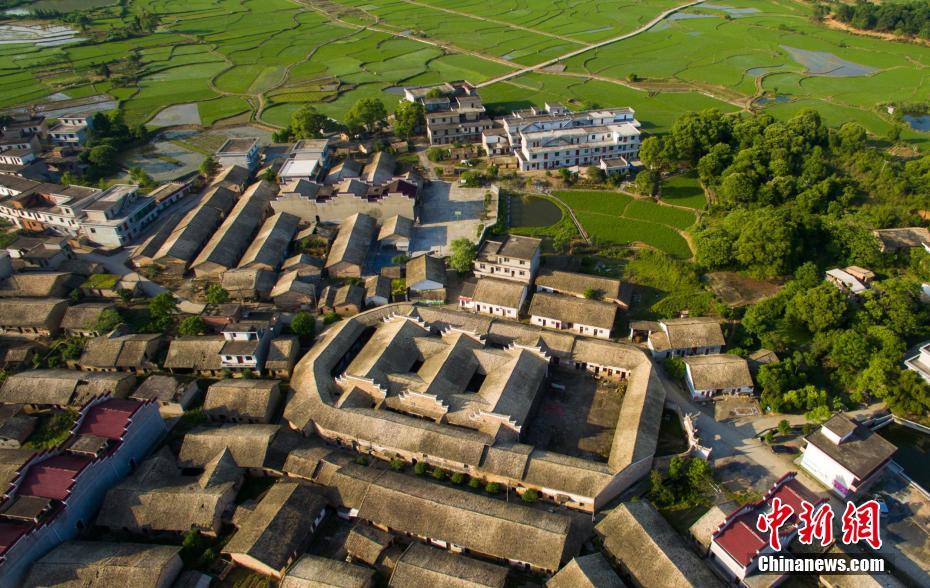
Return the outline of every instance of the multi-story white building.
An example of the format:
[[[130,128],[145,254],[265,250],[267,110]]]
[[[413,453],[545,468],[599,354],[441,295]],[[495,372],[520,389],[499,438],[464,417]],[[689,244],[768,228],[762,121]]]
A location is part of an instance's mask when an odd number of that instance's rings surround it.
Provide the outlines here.
[[[427,130],[427,134],[432,145],[445,145],[457,143],[476,143],[481,141],[482,133],[493,126],[493,122],[488,116],[485,108],[473,85],[464,81],[456,81],[436,86],[428,86],[405,88],[405,99],[411,102],[420,102],[424,105]]]
[[[246,317],[225,326],[222,332],[225,342],[219,353],[221,366],[228,369],[260,371],[264,365],[271,340],[276,334],[278,330],[277,317],[270,313],[256,312],[250,314]]]
[[[572,113],[559,104],[547,104],[545,110],[537,109],[515,112],[509,117],[503,119],[503,134],[496,129],[485,132],[482,139],[486,152],[491,155],[509,151],[516,156],[520,171],[555,169],[565,167],[599,166],[612,172],[629,168],[629,163],[637,159],[641,142],[640,123],[635,118],[633,108],[623,108],[595,110]]]
[[[487,240],[481,246],[473,263],[474,272],[477,277],[496,277],[528,284],[533,280],[538,269],[540,261],[541,240],[536,238],[510,235],[498,240]]]
[[[805,437],[806,444],[800,464],[805,470],[837,495],[844,499],[857,494],[878,478],[897,450],[896,446],[876,433],[842,414],[838,413],[823,424],[819,430]]]
[[[92,128],[92,115],[86,114],[71,114],[60,117],[58,121],[47,131],[52,142],[59,145],[83,145],[87,138],[88,131]]]
[[[122,246],[132,241],[149,224],[158,216],[161,210],[155,198],[139,194],[139,186],[119,184],[111,187],[98,195],[95,200],[84,208],[85,217],[81,222],[81,232],[91,240],[99,244],[112,247]]]
[[[0,201],[0,216],[20,227],[34,231],[49,229],[59,234],[76,235],[80,232],[81,222],[84,216],[84,208],[96,200],[101,191],[95,188],[41,183],[10,175],[0,174],[0,195],[9,197]]]

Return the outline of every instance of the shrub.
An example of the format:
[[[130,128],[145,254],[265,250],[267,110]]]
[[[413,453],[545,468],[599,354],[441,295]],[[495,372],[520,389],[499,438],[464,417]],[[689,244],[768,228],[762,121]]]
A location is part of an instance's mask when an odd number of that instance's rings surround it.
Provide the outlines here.
[[[324,315],[323,320],[324,325],[329,325],[340,320],[341,317],[335,312],[331,311]]]
[[[426,470],[426,466],[423,462],[419,462],[414,465],[413,471],[414,470],[415,475],[421,475],[425,474]]]
[[[290,326],[292,332],[297,335],[303,342],[312,341],[315,335],[316,327],[316,317],[307,312],[298,312],[293,317]]]
[[[445,472],[441,469],[437,467],[432,470],[431,474],[434,479],[441,480],[445,477]]]
[[[468,485],[470,488],[477,489],[481,487],[482,483],[480,479],[473,477],[469,479]]]
[[[389,467],[393,470],[398,472],[403,471],[406,464],[404,460],[394,457],[396,458],[391,459],[389,463]]]
[[[208,304],[220,304],[227,303],[230,299],[230,293],[220,285],[215,283],[208,284],[205,294],[205,299]]]
[[[488,482],[484,488],[485,492],[489,494],[497,494],[500,490],[499,484],[494,482]]]
[[[190,316],[183,319],[178,326],[178,333],[183,336],[195,336],[204,334],[206,327],[204,320],[198,316]]]
[[[367,457],[363,455],[358,455],[357,457],[356,455],[354,462],[359,465],[366,466],[370,463]]]
[[[450,477],[450,481],[454,484],[459,485],[464,481],[465,475],[459,472],[454,472]]]
[[[532,489],[526,489],[521,495],[522,500],[528,503],[532,503],[536,502],[539,498],[539,494],[536,490]]]

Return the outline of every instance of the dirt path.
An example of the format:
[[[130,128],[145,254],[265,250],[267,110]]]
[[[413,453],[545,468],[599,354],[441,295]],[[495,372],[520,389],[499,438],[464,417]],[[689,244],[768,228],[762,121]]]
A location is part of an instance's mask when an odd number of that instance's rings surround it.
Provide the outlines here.
[[[615,37],[575,50],[553,59],[506,74],[478,84],[477,88],[481,88],[499,82],[506,81],[515,77],[551,66],[589,51],[632,38],[650,29],[668,17],[677,12],[704,2],[706,0],[693,0],[687,3],[669,9],[661,13],[641,27],[625,34]]]

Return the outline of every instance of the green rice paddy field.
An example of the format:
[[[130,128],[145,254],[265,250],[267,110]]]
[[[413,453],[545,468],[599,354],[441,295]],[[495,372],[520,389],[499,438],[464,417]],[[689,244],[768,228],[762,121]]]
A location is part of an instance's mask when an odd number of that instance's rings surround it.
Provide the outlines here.
[[[484,82],[630,32],[684,0],[498,0],[130,0],[129,15],[144,10],[162,16],[156,33],[126,40],[107,40],[107,33],[125,27],[114,5],[87,10],[93,19],[86,43],[41,48],[30,44],[0,45],[0,108],[40,101],[60,91],[71,99],[106,92],[118,98],[130,122],[147,122],[166,106],[196,102],[203,125],[242,115],[280,127],[301,104],[312,103],[329,115],[340,118],[360,97],[379,96],[391,107],[398,97],[391,87],[459,79]],[[549,68],[529,72],[482,88],[482,96],[494,114],[555,99],[577,109],[595,106],[633,106],[647,131],[662,132],[683,112],[713,107],[728,111],[752,107],[786,118],[803,108],[816,107],[831,125],[855,119],[877,134],[888,132],[894,120],[879,106],[887,102],[924,100],[930,81],[930,47],[878,40],[828,29],[810,21],[810,6],[795,0],[730,0],[682,10],[644,33],[585,52]],[[930,135],[907,129],[904,138],[922,147]],[[100,72],[104,63],[113,75],[108,79]]]
[[[634,242],[642,242],[682,258],[689,258],[692,254],[687,241],[680,233],[695,223],[696,219],[695,213],[679,208],[664,206],[648,200],[634,198],[624,193],[601,191],[572,191],[556,191],[555,195],[574,210],[577,218],[591,237],[599,241],[623,244]]]

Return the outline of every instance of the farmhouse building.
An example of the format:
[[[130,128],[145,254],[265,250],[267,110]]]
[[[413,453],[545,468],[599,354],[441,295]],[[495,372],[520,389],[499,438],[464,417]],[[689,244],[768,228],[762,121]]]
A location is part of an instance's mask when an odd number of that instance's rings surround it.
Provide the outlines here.
[[[895,228],[874,230],[873,233],[879,242],[879,247],[881,252],[895,252],[901,250],[922,247],[930,252],[930,230],[923,227],[908,227],[906,228]]]
[[[637,160],[640,143],[640,123],[634,118],[635,112],[630,108],[604,109],[572,113],[560,105],[547,105],[544,110],[533,109],[515,112],[502,120],[505,135],[493,134],[484,136],[485,149],[489,154],[506,149],[500,144],[506,142],[510,151],[516,156],[519,169],[523,171],[554,169],[562,167],[576,167],[599,166],[615,172],[626,171],[622,163]]]
[[[235,534],[223,548],[223,553],[227,554],[238,564],[261,573],[280,579],[289,565],[306,549],[315,531],[326,515],[327,500],[308,486],[292,482],[276,482],[254,509],[245,516]]]
[[[475,588],[503,588],[508,574],[508,568],[475,559],[462,554],[454,554],[445,550],[415,542],[408,546],[399,559],[390,580],[389,586],[403,587],[418,586],[469,586]]]
[[[179,555],[181,547],[174,545],[165,545],[101,541],[80,541],[72,540],[62,544],[37,561],[32,567],[23,584],[28,587],[51,586],[132,586],[136,588],[170,588],[183,570],[183,563]]]
[[[537,292],[533,296],[527,313],[532,324],[555,329],[567,329],[579,334],[609,340],[619,306],[613,303],[544,292]]]
[[[228,379],[212,384],[207,390],[203,410],[208,419],[223,422],[270,423],[282,397],[279,382],[274,380],[264,380]]]
[[[4,380],[0,389],[0,404],[26,404],[36,406],[82,406],[97,396],[108,395],[119,398],[125,398],[137,380],[133,374],[103,373],[93,373],[64,369],[33,369],[11,375]]]
[[[369,251],[376,233],[377,224],[374,218],[365,214],[357,213],[344,220],[340,226],[339,232],[331,248],[324,267],[332,277],[358,277],[362,275]]]
[[[63,145],[76,146],[83,145],[86,141],[88,132],[93,126],[93,116],[89,114],[78,113],[64,115],[58,118],[57,122],[48,129],[48,135],[51,142],[58,145]]]
[[[297,231],[300,218],[286,213],[278,213],[267,219],[261,227],[258,234],[248,247],[239,262],[238,268],[258,268],[273,271],[277,270],[286,257],[290,243]]]
[[[262,180],[249,187],[236,203],[229,215],[223,222],[190,265],[198,278],[219,274],[229,269],[236,267],[239,260],[250,245],[264,219],[268,203],[277,192],[277,186],[266,181]]]
[[[703,355],[720,353],[725,345],[725,340],[719,322],[713,318],[703,317],[668,319],[656,322],[644,321],[631,321],[631,339],[641,332],[646,333],[647,339],[646,343],[655,358],[659,359],[676,356]]]
[[[50,298],[5,298],[0,300],[0,333],[18,335],[28,337],[53,337],[58,333],[60,325],[68,305],[67,300]]]
[[[280,584],[281,588],[317,588],[321,585],[343,588],[374,588],[374,570],[342,561],[330,559],[305,553],[287,571]]]
[[[316,286],[312,283],[301,280],[299,269],[281,273],[269,295],[277,309],[284,311],[295,311],[314,308],[316,303]]]
[[[586,299],[590,293],[596,299],[619,304],[622,309],[628,309],[632,292],[632,286],[619,280],[601,276],[540,268],[535,280],[536,291],[562,294]]]
[[[397,251],[406,252],[409,248],[411,238],[414,224],[412,219],[399,215],[395,215],[384,221],[378,235],[378,242],[383,249],[392,249]]]
[[[323,313],[333,312],[341,316],[350,316],[359,313],[364,307],[365,299],[367,292],[365,288],[352,284],[347,284],[340,287],[330,285],[325,287],[320,294],[317,306],[318,310]]]
[[[547,582],[547,588],[622,588],[626,586],[603,555],[599,551],[589,555],[575,557]]]
[[[847,269],[833,268],[825,272],[826,280],[834,285],[842,291],[851,295],[856,295],[861,294],[868,289],[867,285],[862,281],[851,273]]]
[[[723,585],[656,509],[647,501],[623,502],[608,513],[606,517],[596,525],[595,531],[602,540],[604,552],[614,560],[634,586],[653,586],[660,577],[663,586],[674,588],[719,587]]]
[[[152,374],[128,397],[141,401],[153,401],[158,405],[160,414],[166,419],[180,417],[192,404],[199,391],[196,379],[168,375]]]
[[[542,240],[537,238],[509,235],[499,240],[486,240],[479,249],[473,264],[473,269],[476,276],[501,278],[527,284],[531,283],[539,267]]]
[[[752,394],[754,386],[748,363],[745,359],[735,355],[721,354],[688,356],[684,358],[685,368],[685,380],[693,399],[698,400],[705,400],[721,394]]]
[[[517,319],[526,299],[527,287],[520,283],[508,280],[493,278],[482,278],[477,281],[473,288],[464,287],[459,297],[459,306],[464,309],[486,314]]]
[[[215,158],[219,165],[225,168],[236,166],[246,169],[251,173],[259,166],[260,158],[258,139],[254,138],[231,138],[226,140],[220,148],[215,152]]]
[[[128,478],[107,492],[95,525],[114,530],[126,530],[140,534],[162,531],[184,533],[192,529],[211,535],[218,534],[224,515],[229,513],[243,477],[241,470],[225,449],[206,465],[201,473],[194,475],[184,475],[168,447],[162,447],[157,453],[142,462]]]
[[[805,438],[806,444],[800,464],[803,468],[833,492],[844,499],[856,495],[878,478],[897,450],[894,445],[866,427],[855,422],[839,412],[822,425],[820,429]]]
[[[450,145],[454,143],[477,143],[481,141],[482,133],[493,126],[493,122],[488,116],[475,87],[466,81],[456,81],[436,86],[404,88],[404,99],[413,102],[420,102],[424,105],[428,138],[431,145]]]
[[[435,302],[444,302],[446,297],[447,276],[445,259],[426,254],[421,254],[407,261],[405,268],[406,285],[410,299],[415,300]]]

